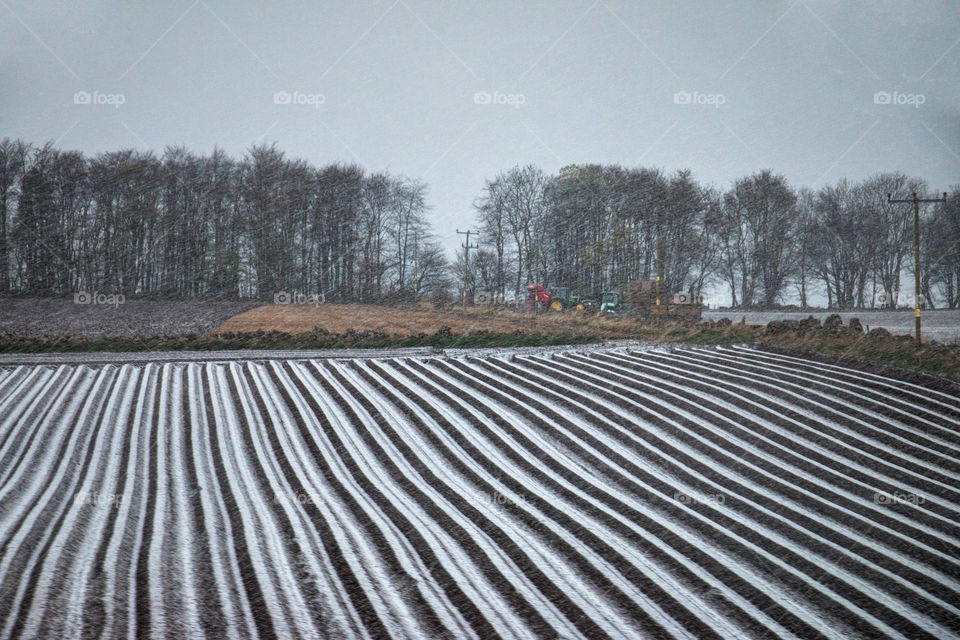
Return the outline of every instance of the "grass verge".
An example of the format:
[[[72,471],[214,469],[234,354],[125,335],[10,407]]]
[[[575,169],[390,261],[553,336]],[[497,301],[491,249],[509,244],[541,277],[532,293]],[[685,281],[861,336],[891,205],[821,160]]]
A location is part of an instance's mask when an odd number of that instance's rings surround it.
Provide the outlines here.
[[[898,336],[893,341],[874,341],[867,337],[851,338],[765,339],[759,342],[759,346],[777,350],[788,349],[799,353],[822,354],[832,356],[839,361],[850,360],[859,360],[960,380],[960,345],[925,344],[919,348],[906,336]]]
[[[819,325],[787,331],[769,326],[738,324],[719,326],[704,323],[678,337],[676,341],[687,344],[712,345],[752,344],[762,348],[799,355],[823,355],[836,362],[859,361],[960,380],[960,344],[924,343],[919,349],[911,336],[889,334],[882,330],[867,333],[840,326],[827,329]]]

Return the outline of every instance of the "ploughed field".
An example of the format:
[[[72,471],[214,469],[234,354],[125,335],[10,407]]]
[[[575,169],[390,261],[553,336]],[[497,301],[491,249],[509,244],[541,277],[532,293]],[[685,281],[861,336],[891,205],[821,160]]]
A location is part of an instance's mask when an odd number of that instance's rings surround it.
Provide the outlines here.
[[[960,399],[947,387],[937,390],[850,369],[738,347],[714,349],[604,349],[313,359],[296,356],[260,360],[8,365],[0,368],[0,638],[142,637],[421,638],[667,638],[950,638],[960,633]]]
[[[140,339],[156,336],[175,336],[192,333],[203,334],[215,328],[229,318],[255,307],[256,303],[244,301],[196,300],[160,300],[130,299],[93,292],[85,295],[84,304],[78,303],[76,298],[0,298],[0,343],[4,337],[59,339],[69,337],[93,339],[112,337]]]

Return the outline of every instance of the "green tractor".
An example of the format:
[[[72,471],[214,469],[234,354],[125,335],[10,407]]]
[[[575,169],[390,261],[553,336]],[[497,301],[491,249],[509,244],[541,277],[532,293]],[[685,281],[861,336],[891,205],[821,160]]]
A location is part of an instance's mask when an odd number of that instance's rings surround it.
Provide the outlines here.
[[[557,311],[561,311],[573,309],[580,310],[586,309],[587,301],[581,296],[572,292],[570,287],[553,287],[551,290],[551,297],[550,308]]]
[[[631,309],[630,305],[625,302],[622,295],[619,291],[609,291],[603,291],[600,298],[600,313],[610,313],[623,314],[630,313]]]
[[[702,298],[683,292],[669,294],[659,288],[656,281],[639,281],[628,284],[625,291],[608,290],[602,293],[600,303],[600,313],[631,314],[646,318],[667,318],[677,320],[699,320],[701,316]]]

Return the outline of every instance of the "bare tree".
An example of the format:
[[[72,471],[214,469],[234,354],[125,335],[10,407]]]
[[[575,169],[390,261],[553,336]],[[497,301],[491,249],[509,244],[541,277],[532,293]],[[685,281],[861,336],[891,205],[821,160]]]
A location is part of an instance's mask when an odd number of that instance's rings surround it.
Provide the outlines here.
[[[775,306],[781,299],[794,265],[797,222],[795,210],[797,198],[784,177],[765,170],[750,177],[737,180],[725,198],[728,219],[727,230],[734,238],[725,247],[731,254],[727,262],[732,290],[739,279],[742,305],[749,306],[757,302],[765,307]],[[759,290],[760,300],[754,300]]]
[[[285,289],[303,293],[322,293],[340,301],[413,297],[446,285],[445,263],[426,219],[426,185],[380,173],[367,178],[361,168],[335,165],[318,170],[303,161],[287,158],[274,146],[256,146],[238,163],[216,148],[210,156],[199,156],[182,147],[168,147],[160,160],[151,153],[123,150],[85,158],[82,154],[6,141],[0,144],[0,203],[3,207],[2,246],[6,256],[0,263],[4,290],[41,295],[58,295],[83,289],[172,297],[251,296],[266,298]]]
[[[10,252],[9,231],[15,201],[19,194],[18,189],[24,173],[28,150],[28,146],[21,141],[4,138],[0,143],[0,293],[7,293],[10,289],[9,275],[10,265]]]
[[[929,305],[933,306],[933,288],[937,286],[941,288],[947,307],[951,309],[960,308],[960,185],[954,185],[945,203],[935,205],[932,215],[925,221],[922,237],[923,247],[921,253],[922,259],[926,261],[922,269],[922,286]]]

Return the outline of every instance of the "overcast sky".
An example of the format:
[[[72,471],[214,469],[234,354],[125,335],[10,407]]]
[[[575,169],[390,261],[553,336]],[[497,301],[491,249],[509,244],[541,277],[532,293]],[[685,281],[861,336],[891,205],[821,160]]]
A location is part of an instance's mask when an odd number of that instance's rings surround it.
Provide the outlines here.
[[[552,173],[569,163],[611,163],[691,169],[700,181],[720,186],[765,167],[786,175],[792,184],[813,186],[895,169],[924,178],[937,193],[960,181],[960,4],[957,0],[841,2],[811,0],[710,2],[583,0],[538,2],[385,0],[342,2],[179,0],[151,3],[0,0],[0,135],[92,153],[130,147],[156,150],[178,143],[205,154],[217,145],[238,158],[252,143],[276,142],[287,154],[321,164],[350,161],[428,181],[434,228],[449,248],[459,242],[454,229],[468,227],[484,180],[516,164],[535,163]]]

